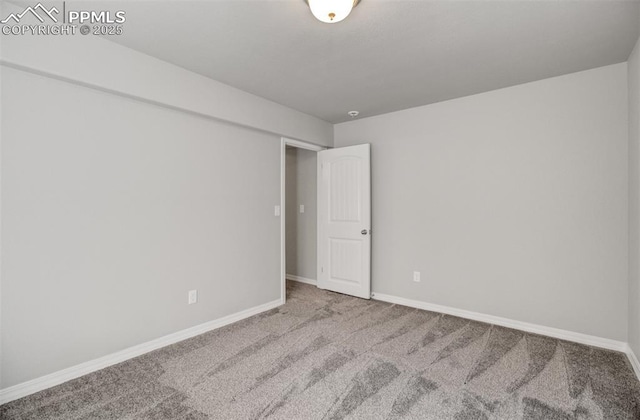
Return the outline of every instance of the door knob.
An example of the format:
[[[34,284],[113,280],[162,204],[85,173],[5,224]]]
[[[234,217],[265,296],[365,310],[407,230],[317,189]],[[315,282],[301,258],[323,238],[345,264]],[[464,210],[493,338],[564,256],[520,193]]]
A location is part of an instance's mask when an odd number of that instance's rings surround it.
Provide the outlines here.
[[[361,232],[362,235],[366,235],[368,234],[368,230],[367,229],[363,229]]]

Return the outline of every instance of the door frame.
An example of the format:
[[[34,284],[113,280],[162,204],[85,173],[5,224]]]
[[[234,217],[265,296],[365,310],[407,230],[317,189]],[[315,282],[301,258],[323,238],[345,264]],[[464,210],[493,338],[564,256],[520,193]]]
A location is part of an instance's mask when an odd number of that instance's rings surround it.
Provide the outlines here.
[[[281,230],[281,304],[286,303],[286,210],[285,206],[286,180],[286,147],[288,146],[312,151],[317,152],[328,149],[328,147],[282,137],[281,140],[281,188],[280,208]]]

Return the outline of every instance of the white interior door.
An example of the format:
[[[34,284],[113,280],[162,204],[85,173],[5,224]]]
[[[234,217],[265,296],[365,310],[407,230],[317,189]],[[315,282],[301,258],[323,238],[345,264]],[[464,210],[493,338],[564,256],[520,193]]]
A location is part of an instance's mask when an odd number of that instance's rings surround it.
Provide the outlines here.
[[[318,151],[318,287],[367,299],[370,299],[371,289],[370,261],[371,257],[371,211],[370,166],[370,144],[364,144],[355,146]]]

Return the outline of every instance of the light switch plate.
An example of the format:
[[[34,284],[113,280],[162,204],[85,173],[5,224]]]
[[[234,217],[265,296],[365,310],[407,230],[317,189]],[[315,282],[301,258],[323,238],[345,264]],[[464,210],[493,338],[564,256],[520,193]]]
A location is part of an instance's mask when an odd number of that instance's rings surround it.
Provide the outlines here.
[[[304,213],[305,211],[305,207],[302,203],[300,206],[300,213]]]
[[[280,206],[278,205],[277,204],[274,208],[274,215],[276,216],[280,216],[281,212],[280,210]]]

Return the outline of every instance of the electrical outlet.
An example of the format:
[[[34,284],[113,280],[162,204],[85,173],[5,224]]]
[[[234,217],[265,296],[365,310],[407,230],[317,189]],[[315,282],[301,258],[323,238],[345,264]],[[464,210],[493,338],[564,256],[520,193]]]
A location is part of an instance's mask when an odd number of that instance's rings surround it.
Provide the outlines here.
[[[421,273],[417,271],[414,271],[413,274],[413,281],[419,283],[421,280]]]
[[[188,303],[189,305],[197,303],[197,290],[192,290],[188,292]]]
[[[274,208],[274,215],[276,216],[280,216],[281,214],[281,210],[279,205],[276,205]]]

